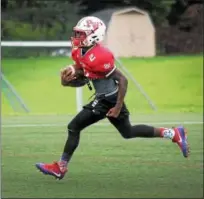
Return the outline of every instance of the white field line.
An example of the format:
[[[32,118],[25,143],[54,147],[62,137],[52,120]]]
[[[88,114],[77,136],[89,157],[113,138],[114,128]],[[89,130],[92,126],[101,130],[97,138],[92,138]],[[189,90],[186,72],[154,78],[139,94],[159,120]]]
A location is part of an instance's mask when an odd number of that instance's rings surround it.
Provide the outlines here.
[[[47,124],[49,123],[45,124],[9,124],[1,125],[1,127],[6,128],[15,128],[22,127],[20,128],[25,127],[56,127],[65,126],[68,124],[58,123]],[[203,124],[203,121],[183,121],[179,122],[172,121],[168,122],[139,122],[135,123],[137,122],[131,122],[135,124],[139,123],[142,124],[142,123],[156,125],[164,125],[177,124],[179,125],[184,124],[182,125],[186,124],[191,125]],[[108,126],[112,124],[109,123],[97,123],[92,125],[96,126]]]

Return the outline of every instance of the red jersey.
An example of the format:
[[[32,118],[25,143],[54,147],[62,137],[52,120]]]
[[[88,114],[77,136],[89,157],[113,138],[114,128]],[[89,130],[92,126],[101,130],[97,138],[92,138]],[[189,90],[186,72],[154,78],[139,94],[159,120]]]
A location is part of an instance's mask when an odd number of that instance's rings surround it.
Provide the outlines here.
[[[90,48],[83,56],[82,54],[82,50],[81,48],[77,48],[72,50],[72,58],[77,66],[78,67],[83,69],[86,77],[92,80],[93,79],[101,79],[107,77],[111,74],[113,73],[116,68],[115,64],[114,63],[114,58],[113,53],[106,48],[98,44]]]

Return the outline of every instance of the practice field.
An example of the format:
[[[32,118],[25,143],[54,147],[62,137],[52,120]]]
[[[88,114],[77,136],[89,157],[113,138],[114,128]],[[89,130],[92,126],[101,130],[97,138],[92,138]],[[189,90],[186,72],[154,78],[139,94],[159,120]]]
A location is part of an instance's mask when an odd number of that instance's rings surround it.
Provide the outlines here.
[[[203,90],[202,86],[203,76],[203,56],[196,56],[161,57],[151,58],[142,58],[122,59],[122,62],[132,75],[140,84],[152,100],[156,105],[159,112],[202,112],[203,108]],[[66,58],[60,58],[53,57],[49,58],[12,59],[2,59],[2,70],[4,74],[13,85],[28,107],[32,114],[76,114],[76,93],[74,88],[65,88],[60,85],[59,70],[68,64],[72,63],[70,59]],[[133,114],[140,112],[153,112],[145,99],[134,85],[132,81],[129,79],[129,87],[126,99],[127,104]],[[2,115],[15,114],[9,106],[8,102],[3,93],[2,97]],[[93,93],[86,88],[85,86],[83,98],[85,103],[87,103],[89,98]]]
[[[57,181],[52,177],[43,175],[36,170],[34,163],[44,161],[49,162],[59,159],[65,141],[67,136],[66,129],[66,123],[70,120],[70,116],[28,116],[4,117],[2,121],[2,197],[23,198],[95,198],[101,197],[106,198],[195,198],[203,197],[203,126],[201,114],[180,114],[176,115],[171,114],[167,115],[140,115],[132,117],[133,121],[139,123],[146,123],[158,126],[168,126],[185,124],[189,131],[188,137],[191,147],[191,155],[189,159],[183,158],[177,146],[169,140],[159,139],[140,139],[124,140],[114,128],[105,121],[101,122],[94,126],[88,128],[82,133],[80,146],[76,152],[69,167],[69,172],[62,181]]]
[[[169,140],[161,139],[138,139],[124,140],[114,128],[106,120],[84,130],[81,135],[81,142],[70,164],[68,173],[62,181],[57,181],[52,177],[43,175],[36,170],[35,162],[50,162],[59,160],[67,135],[66,126],[76,112],[76,91],[72,88],[65,88],[60,85],[59,69],[71,63],[71,60],[63,57],[18,59],[2,59],[2,70],[7,79],[11,82],[30,110],[29,114],[13,112],[3,91],[2,98],[2,132],[1,136],[2,158],[2,198],[109,198],[201,198],[203,194],[203,56],[197,56],[190,56],[143,58],[122,59],[122,63],[126,66],[131,74],[141,85],[158,108],[157,112],[152,111],[146,100],[136,88],[130,79],[126,102],[131,114],[131,119],[133,123],[151,124],[160,127],[170,127],[180,125],[185,125],[189,132],[188,137],[191,149],[191,156],[187,160],[183,157],[178,147]],[[88,102],[88,98],[93,94],[85,87],[83,91],[84,104]]]

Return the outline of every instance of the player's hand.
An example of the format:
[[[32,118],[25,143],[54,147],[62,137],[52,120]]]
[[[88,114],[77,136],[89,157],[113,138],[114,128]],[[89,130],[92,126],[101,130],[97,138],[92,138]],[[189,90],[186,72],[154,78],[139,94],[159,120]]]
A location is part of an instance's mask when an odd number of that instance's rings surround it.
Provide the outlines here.
[[[77,78],[75,76],[75,71],[72,71],[74,70],[70,67],[72,66],[67,66],[69,67],[65,67],[65,68],[61,70],[61,79],[64,81],[68,82],[73,80]]]
[[[107,117],[111,117],[116,118],[119,116],[121,109],[122,108],[114,107],[110,109],[106,115]]]

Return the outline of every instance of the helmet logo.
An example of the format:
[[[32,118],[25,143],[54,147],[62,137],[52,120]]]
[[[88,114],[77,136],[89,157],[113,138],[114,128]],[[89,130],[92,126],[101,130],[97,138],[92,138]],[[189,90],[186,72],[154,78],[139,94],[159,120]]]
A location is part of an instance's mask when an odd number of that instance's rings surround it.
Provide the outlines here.
[[[86,24],[88,28],[92,27],[94,29],[92,30],[96,30],[101,24],[102,26],[102,23],[98,21],[96,22],[95,22],[91,20],[87,20],[86,23],[88,24]]]

